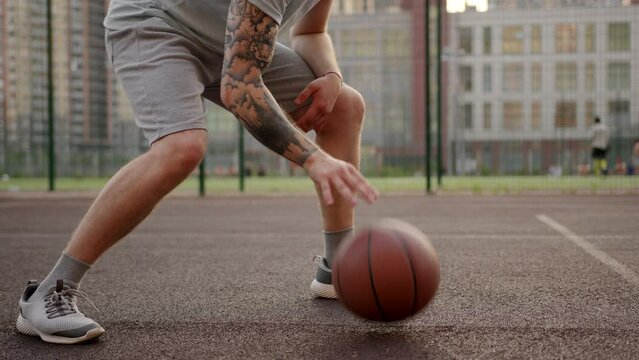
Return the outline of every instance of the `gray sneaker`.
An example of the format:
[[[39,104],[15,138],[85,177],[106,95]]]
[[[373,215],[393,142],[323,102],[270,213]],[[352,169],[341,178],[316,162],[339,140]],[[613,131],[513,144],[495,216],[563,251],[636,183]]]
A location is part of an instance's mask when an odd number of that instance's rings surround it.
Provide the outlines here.
[[[318,268],[315,279],[312,282],[310,286],[311,293],[316,297],[320,298],[333,299],[337,299],[338,297],[334,288],[332,284],[332,272],[324,258],[318,255],[314,256],[314,261],[318,264]]]
[[[33,336],[38,336],[46,342],[61,344],[75,344],[96,338],[104,333],[104,329],[96,322],[88,318],[78,310],[76,298],[83,298],[93,305],[84,293],[78,290],[76,284],[68,281],[57,280],[56,286],[52,286],[43,297],[34,294],[39,285],[36,281],[30,280],[19,302],[20,312],[16,324],[18,332]]]

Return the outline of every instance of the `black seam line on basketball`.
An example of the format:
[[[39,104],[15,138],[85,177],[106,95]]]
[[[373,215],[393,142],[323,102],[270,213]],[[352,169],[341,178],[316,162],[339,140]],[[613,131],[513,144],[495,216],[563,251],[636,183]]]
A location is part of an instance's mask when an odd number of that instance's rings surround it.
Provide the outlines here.
[[[369,227],[368,232],[368,259],[369,275],[371,283],[371,286],[376,305],[376,306],[383,322],[386,318],[383,311],[381,304],[376,291],[374,281],[374,276],[371,261],[372,227]]]
[[[408,250],[405,240],[401,234],[395,231],[393,231],[401,245],[407,259],[408,259],[412,274],[413,278],[413,282],[414,294],[412,308],[412,312],[414,313],[417,302],[417,281],[412,259]]]

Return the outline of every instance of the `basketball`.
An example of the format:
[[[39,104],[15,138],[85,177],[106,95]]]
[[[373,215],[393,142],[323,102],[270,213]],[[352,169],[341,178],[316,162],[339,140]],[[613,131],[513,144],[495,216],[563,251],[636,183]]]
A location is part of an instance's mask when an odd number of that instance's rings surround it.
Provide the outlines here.
[[[415,314],[425,307],[435,295],[439,284],[440,275],[438,258],[433,246],[425,235],[411,224],[395,219],[384,219],[377,224],[364,228],[340,246],[333,265],[332,280],[341,303],[352,312],[367,319],[379,321],[397,321]]]

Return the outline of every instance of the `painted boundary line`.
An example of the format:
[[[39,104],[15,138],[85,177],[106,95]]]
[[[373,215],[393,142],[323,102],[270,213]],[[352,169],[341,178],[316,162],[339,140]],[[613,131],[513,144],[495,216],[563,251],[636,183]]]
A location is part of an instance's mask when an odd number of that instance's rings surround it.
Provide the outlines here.
[[[574,243],[587,253],[606,265],[621,276],[626,280],[637,287],[639,287],[639,276],[627,267],[608,255],[608,254],[598,249],[592,244],[587,241],[582,237],[574,233],[569,229],[551,218],[543,214],[540,214],[536,216],[538,220],[544,223]]]

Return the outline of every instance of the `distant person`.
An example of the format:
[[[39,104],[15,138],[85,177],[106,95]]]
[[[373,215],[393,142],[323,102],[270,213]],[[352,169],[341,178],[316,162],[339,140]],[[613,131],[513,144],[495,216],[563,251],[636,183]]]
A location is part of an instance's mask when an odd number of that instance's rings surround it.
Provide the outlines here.
[[[614,167],[615,171],[614,171],[616,175],[626,175],[627,169],[627,165],[625,161],[620,157],[617,157],[616,162],[615,160],[615,165]]]
[[[599,117],[595,117],[593,125],[590,130],[590,136],[592,152],[593,166],[594,174],[598,176],[602,174],[606,175],[608,166],[607,161],[607,154],[610,137],[610,133],[608,127],[603,123]]]
[[[135,113],[136,123],[143,131],[150,144],[149,151],[130,162],[111,178],[79,224],[57,263],[42,282],[29,282],[19,302],[20,312],[16,326],[21,333],[42,337],[43,341],[68,344],[82,342],[101,335],[105,329],[79,311],[75,298],[86,296],[77,289],[85,275],[102,254],[131,231],[148,216],[160,200],[191,174],[203,158],[208,144],[204,97],[234,114],[250,133],[264,145],[303,169],[316,185],[321,208],[324,248],[324,256],[319,259],[317,274],[311,283],[311,291],[316,297],[337,298],[331,280],[332,260],[338,245],[353,232],[354,207],[358,196],[369,202],[376,200],[377,193],[359,172],[360,144],[365,108],[362,95],[343,82],[327,27],[331,6],[331,0],[111,0],[105,21],[107,54]],[[291,24],[291,49],[276,41],[280,29]],[[291,209],[287,222],[304,221]],[[316,133],[315,142],[305,134],[312,130]],[[239,215],[237,222],[253,220]]]

